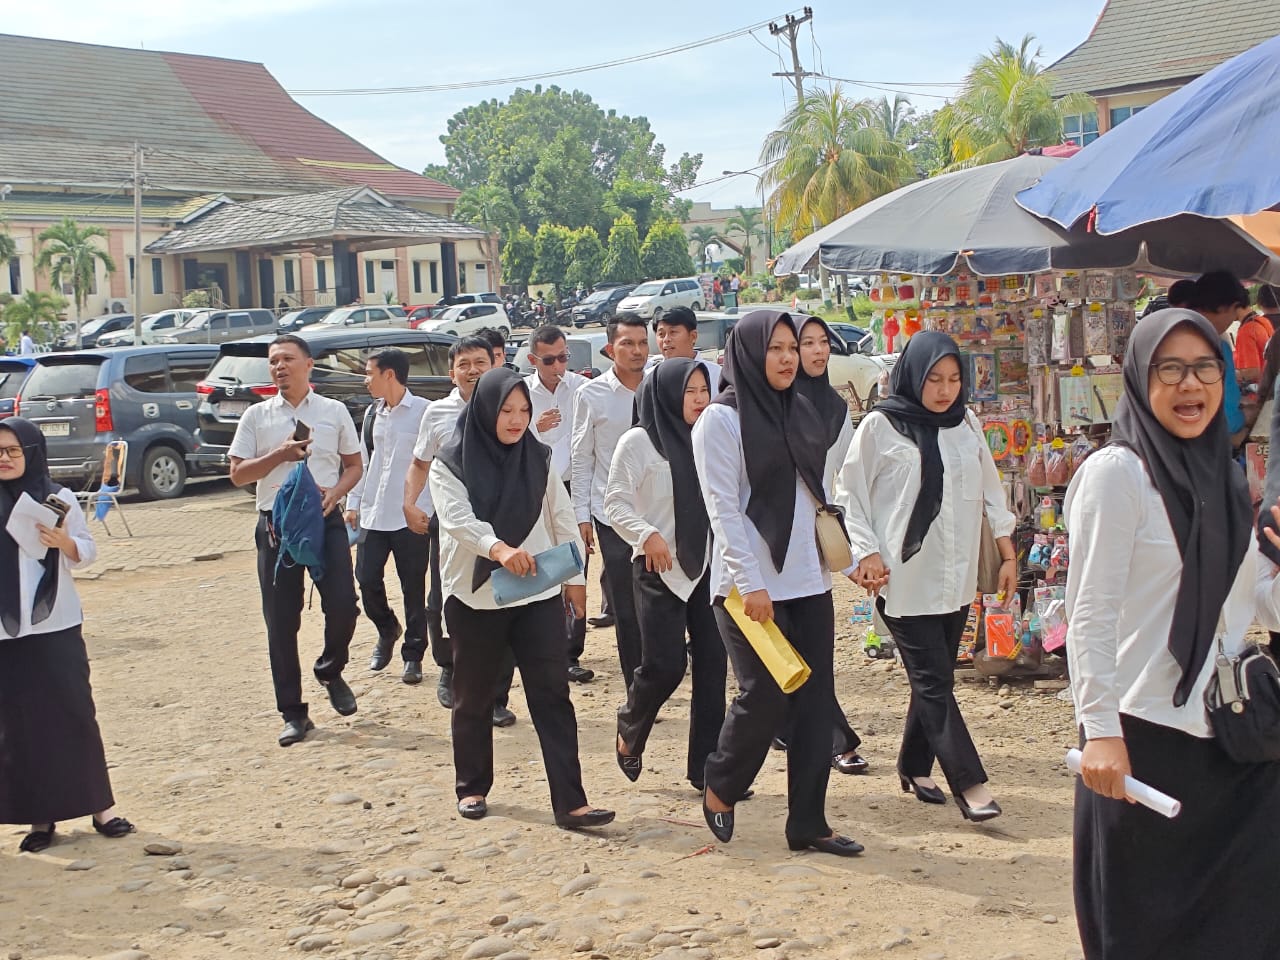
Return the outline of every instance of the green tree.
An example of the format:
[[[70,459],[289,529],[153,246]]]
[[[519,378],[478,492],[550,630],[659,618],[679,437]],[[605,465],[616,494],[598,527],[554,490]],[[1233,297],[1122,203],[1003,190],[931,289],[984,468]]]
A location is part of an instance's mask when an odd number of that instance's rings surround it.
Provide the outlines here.
[[[938,110],[913,115],[904,120],[900,134],[900,140],[905,146],[918,178],[925,178],[939,174],[951,161],[951,140],[938,129]]]
[[[569,253],[573,238],[573,232],[564,226],[544,223],[537,231],[534,241],[534,266],[531,278],[534,283],[550,283],[555,285],[558,291],[565,281],[569,266]]]
[[[775,222],[788,228],[798,238],[857,207],[904,184],[913,172],[903,145],[890,139],[878,122],[873,101],[848,98],[838,83],[831,91],[812,90],[782,119],[780,127],[766,136],[760,159],[767,166],[763,183],[770,193],[767,206]]]
[[[728,219],[726,223],[726,231],[742,234],[745,239],[742,245],[742,257],[746,264],[746,271],[749,275],[753,272],[752,265],[753,247],[755,240],[763,238],[763,219],[761,211],[737,206],[737,215]]]
[[[939,110],[937,121],[939,132],[950,141],[949,170],[1005,160],[1020,155],[1032,147],[1057,145],[1063,141],[1063,118],[1067,115],[1089,112],[1096,109],[1094,101],[1085,94],[1072,94],[1055,101],[1050,77],[1040,63],[1041,49],[1034,46],[1036,38],[1028,33],[1016,47],[999,38],[990,52],[977,60],[969,72],[956,99]]]
[[[594,177],[594,159],[587,144],[577,139],[573,131],[563,129],[541,153],[524,194],[528,212],[541,223],[554,222],[573,229],[596,223],[605,193],[604,186]]]
[[[624,214],[630,215],[636,225],[640,240],[644,240],[656,219],[668,214],[667,203],[670,196],[661,184],[620,176],[606,195],[602,213],[608,225]]]
[[[535,264],[535,238],[522,224],[504,243],[501,254],[501,261],[504,275],[509,283],[514,285],[528,287]]]
[[[8,232],[8,222],[4,217],[0,217],[0,267],[4,266],[9,260],[14,259],[17,255],[16,241]]]
[[[690,229],[688,237],[689,243],[694,244],[696,249],[696,255],[700,268],[704,273],[707,269],[708,263],[706,247],[718,238],[713,227],[701,225]]]
[[[641,266],[645,276],[659,278],[688,276],[693,273],[693,263],[689,251],[688,240],[682,228],[673,218],[663,218],[652,225],[640,250]]]
[[[79,329],[88,295],[93,286],[98,264],[102,265],[109,275],[117,269],[109,253],[93,243],[96,238],[107,239],[107,231],[99,226],[82,227],[72,218],[66,217],[61,223],[48,228],[39,234],[40,250],[36,263],[36,269],[48,269],[52,286],[59,289],[65,284],[70,285],[77,315],[77,345],[79,345]]]
[[[59,312],[65,308],[67,301],[60,295],[32,290],[28,290],[20,297],[12,299],[3,309],[3,319],[6,330],[6,338],[11,343],[17,342],[22,330],[27,329],[37,343],[49,342],[56,328]]]
[[[876,121],[888,139],[895,142],[906,143],[904,136],[907,130],[908,121],[916,114],[908,97],[902,94],[896,94],[892,102],[885,96],[875,103]]]
[[[570,263],[566,279],[572,285],[589,289],[600,279],[603,268],[605,253],[604,247],[596,230],[587,225],[574,233],[569,253]]]
[[[615,221],[610,231],[603,269],[605,280],[623,283],[631,283],[639,281],[644,276],[640,258],[640,242],[635,222],[630,215],[624,214]]]

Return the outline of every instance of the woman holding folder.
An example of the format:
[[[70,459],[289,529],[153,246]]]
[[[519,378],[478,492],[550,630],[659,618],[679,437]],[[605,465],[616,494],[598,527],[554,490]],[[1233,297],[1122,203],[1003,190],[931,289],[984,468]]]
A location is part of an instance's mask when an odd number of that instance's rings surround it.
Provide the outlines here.
[[[642,642],[641,661],[628,688],[626,703],[618,710],[617,759],[622,772],[634,783],[641,774],[643,750],[660,709],[679,685],[692,654],[692,681],[687,776],[696,789],[702,790],[705,761],[714,748],[724,719],[727,661],[709,598],[709,523],[694,464],[691,429],[710,401],[707,366],[687,358],[668,358],[654,368],[641,384],[635,399],[636,425],[622,436],[614,453],[604,500],[605,519],[632,549],[634,594]]]
[[[819,549],[815,523],[817,509],[826,504],[823,476],[828,445],[816,409],[795,388],[799,359],[798,336],[789,313],[761,309],[744,315],[731,333],[727,344],[721,392],[699,418],[693,430],[694,458],[714,538],[711,584],[716,619],[740,688],[729,709],[716,748],[705,764],[704,816],[715,837],[728,842],[734,830],[734,804],[742,799],[762,766],[775,733],[789,720],[787,844],[794,850],[810,848],[846,857],[861,853],[863,846],[834,832],[825,820],[825,796],[831,765],[834,618],[830,575]],[[812,673],[793,693],[786,693],[747,637],[774,623],[807,664]],[[728,611],[741,603],[737,618]]]
[[[1185,309],[1164,309],[1141,319],[1130,340],[1124,363],[1124,395],[1115,411],[1111,443],[1087,458],[1068,488],[1065,511],[1073,553],[1067,579],[1068,651],[1073,696],[1084,749],[1075,800],[1074,889],[1078,925],[1086,960],[1201,960],[1212,957],[1270,960],[1280,955],[1280,913],[1265,892],[1274,887],[1280,844],[1275,818],[1280,805],[1280,763],[1236,763],[1215,740],[1204,700],[1220,638],[1226,654],[1239,653],[1255,616],[1264,627],[1280,627],[1280,594],[1276,564],[1255,552],[1248,484],[1232,457],[1223,409],[1224,363],[1220,337],[1201,315]],[[1181,802],[1181,812],[1171,820],[1124,801],[1127,774]],[[1280,559],[1275,506],[1264,517],[1262,547]]]
[[[546,771],[556,823],[563,828],[599,827],[614,820],[614,811],[589,807],[581,782],[576,715],[568,691],[562,591],[557,583],[538,593],[499,607],[491,577],[500,567],[519,577],[537,573],[536,555],[563,543],[582,548],[569,496],[549,463],[549,450],[530,434],[531,404],[527,385],[517,373],[501,367],[483,374],[451,440],[433,461],[428,479],[441,528],[441,571],[446,602],[443,609],[454,649],[452,734],[459,814],[470,820],[487,815],[487,795],[493,784],[492,703],[501,665],[510,654],[519,668]],[[585,582],[580,572],[562,590],[578,616],[585,610]]]

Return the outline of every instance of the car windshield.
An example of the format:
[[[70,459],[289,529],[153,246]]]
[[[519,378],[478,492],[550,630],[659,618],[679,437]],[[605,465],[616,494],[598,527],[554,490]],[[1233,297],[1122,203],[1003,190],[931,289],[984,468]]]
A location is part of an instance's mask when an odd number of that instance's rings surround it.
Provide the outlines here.
[[[240,385],[248,384],[257,385],[271,383],[271,379],[268,361],[265,356],[221,355],[206,376],[205,380],[234,383]]]
[[[22,390],[22,396],[28,401],[42,399],[61,399],[93,397],[97,388],[100,364],[104,361],[100,358],[88,358],[82,362],[66,363],[38,363],[33,369]]]
[[[636,287],[629,296],[649,296],[661,293],[664,284],[660,281],[655,281],[642,284]]]
[[[183,329],[202,329],[208,325],[210,313],[197,313],[188,319],[183,325]]]
[[[591,304],[603,302],[609,299],[612,292],[611,288],[593,292],[582,301],[585,304]]]
[[[82,327],[80,332],[84,335],[91,335],[96,333],[106,326],[114,318],[113,314],[107,316],[95,318],[87,322]]]
[[[280,316],[277,323],[282,326],[291,324],[300,318],[306,311],[299,310],[289,312]]]
[[[461,304],[447,308],[443,313],[438,315],[437,319],[446,322],[451,322],[459,320],[463,318],[463,314],[472,304]]]
[[[334,310],[326,316],[320,322],[327,324],[342,325],[352,314],[354,310],[347,308]]]

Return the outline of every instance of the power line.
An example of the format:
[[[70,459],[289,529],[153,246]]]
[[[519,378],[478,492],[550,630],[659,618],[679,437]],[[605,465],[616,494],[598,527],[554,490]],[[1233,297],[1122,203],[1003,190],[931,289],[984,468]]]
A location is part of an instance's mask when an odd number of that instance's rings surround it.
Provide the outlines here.
[[[395,87],[322,89],[286,91],[292,96],[355,96],[445,92],[524,83],[590,72],[642,62],[692,50],[748,35],[754,30],[770,25],[770,21],[766,20],[724,33],[660,50],[593,64],[522,76],[441,84]]]
[[[832,76],[824,73],[809,73],[808,75],[851,85],[903,95],[909,97],[922,96],[947,101],[952,97],[942,94],[938,94],[921,91],[906,90],[882,84]]]

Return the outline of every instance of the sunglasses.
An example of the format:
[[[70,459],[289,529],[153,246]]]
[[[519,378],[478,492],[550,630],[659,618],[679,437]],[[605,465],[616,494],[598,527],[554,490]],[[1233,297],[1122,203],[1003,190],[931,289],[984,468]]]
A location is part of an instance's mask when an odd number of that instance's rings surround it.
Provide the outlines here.
[[[557,363],[568,363],[571,359],[570,353],[562,353],[561,354],[544,356],[531,355],[533,360],[549,367]]]

